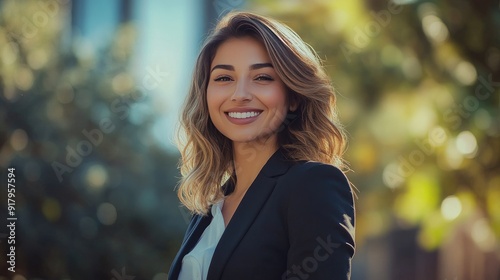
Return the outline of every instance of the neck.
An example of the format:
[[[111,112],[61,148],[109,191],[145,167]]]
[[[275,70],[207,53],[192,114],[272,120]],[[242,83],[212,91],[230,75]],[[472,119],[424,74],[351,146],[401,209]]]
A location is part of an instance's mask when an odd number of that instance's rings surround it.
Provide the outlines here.
[[[274,137],[272,137],[263,142],[256,141],[252,142],[233,142],[233,159],[237,180],[233,194],[236,196],[243,195],[255,179],[262,168],[268,160],[277,150],[279,148]]]

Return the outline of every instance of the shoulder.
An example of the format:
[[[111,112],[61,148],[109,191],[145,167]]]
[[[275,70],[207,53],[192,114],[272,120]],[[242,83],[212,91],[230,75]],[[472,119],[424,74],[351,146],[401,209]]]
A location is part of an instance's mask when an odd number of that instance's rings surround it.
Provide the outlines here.
[[[296,192],[300,193],[305,192],[320,192],[325,189],[333,189],[342,192],[346,192],[351,194],[351,189],[349,181],[344,173],[338,168],[330,164],[312,161],[300,161],[291,167],[286,174],[283,175],[282,182],[287,186],[288,192]]]
[[[347,181],[347,179],[343,172],[337,167],[333,165],[315,161],[299,161],[291,167],[287,173],[290,175],[294,174],[295,175],[309,175],[314,174],[312,175],[326,174],[334,176],[338,176],[340,180],[341,179]]]
[[[300,211],[304,214],[308,212],[313,216],[317,213],[326,211],[330,213],[345,214],[354,218],[354,195],[348,179],[340,169],[332,165],[318,162],[308,161],[302,161],[292,166],[280,179],[279,188],[279,192],[288,213],[295,213],[295,211]]]

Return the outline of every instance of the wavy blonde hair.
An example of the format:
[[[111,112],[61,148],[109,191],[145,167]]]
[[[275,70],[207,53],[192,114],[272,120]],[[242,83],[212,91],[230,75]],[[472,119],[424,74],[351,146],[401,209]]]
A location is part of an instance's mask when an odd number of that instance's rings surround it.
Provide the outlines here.
[[[339,123],[335,109],[335,92],[317,54],[292,30],[280,22],[248,12],[233,12],[221,19],[202,47],[196,63],[190,89],[183,106],[177,137],[177,144],[181,153],[179,165],[182,176],[179,183],[178,192],[179,199],[192,213],[206,215],[210,206],[224,196],[223,184],[229,179],[235,180],[234,169],[232,163],[232,142],[218,131],[210,119],[206,96],[210,73],[210,66],[219,46],[228,39],[250,36],[263,43],[269,55],[273,67],[286,86],[288,98],[299,107],[290,115],[296,118],[288,123],[284,120],[286,127],[278,132],[278,145],[284,148],[289,158],[293,160],[309,160],[332,164],[342,169],[345,167],[342,158],[345,147],[345,138],[343,130]]]

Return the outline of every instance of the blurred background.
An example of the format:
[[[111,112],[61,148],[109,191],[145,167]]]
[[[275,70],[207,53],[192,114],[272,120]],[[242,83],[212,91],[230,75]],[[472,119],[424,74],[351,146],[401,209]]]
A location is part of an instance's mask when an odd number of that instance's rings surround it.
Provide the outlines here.
[[[129,0],[48,0],[26,1],[0,0],[0,217],[1,279],[165,279],[172,260],[179,247],[190,215],[180,206],[174,190],[179,178],[177,167],[179,155],[173,141],[180,106],[187,91],[195,59],[204,39],[220,17],[231,10],[247,10],[276,18],[290,26],[319,53],[338,93],[338,107],[350,139],[346,158],[353,171],[347,174],[359,191],[357,202],[357,250],[353,263],[352,279],[479,280],[500,279],[500,6],[499,1],[447,0],[438,1],[394,0],[307,1],[227,0],[149,1]],[[16,273],[9,272],[6,257],[10,232],[7,227],[7,168],[15,168]]]

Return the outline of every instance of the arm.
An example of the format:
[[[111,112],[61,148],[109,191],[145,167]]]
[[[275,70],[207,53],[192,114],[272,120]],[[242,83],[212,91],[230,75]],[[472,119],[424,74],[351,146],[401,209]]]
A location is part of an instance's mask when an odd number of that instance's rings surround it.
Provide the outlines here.
[[[355,250],[354,235],[354,204],[351,189],[347,180],[343,173],[334,166],[313,162],[309,162],[299,167],[300,171],[295,172],[289,182],[290,186],[290,194],[287,217],[290,247],[288,252],[287,269],[282,278],[292,280],[306,279],[310,280],[319,279],[339,280],[350,279],[351,260]]]

